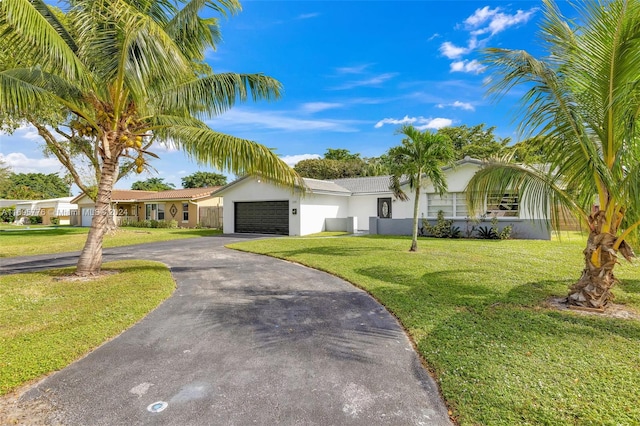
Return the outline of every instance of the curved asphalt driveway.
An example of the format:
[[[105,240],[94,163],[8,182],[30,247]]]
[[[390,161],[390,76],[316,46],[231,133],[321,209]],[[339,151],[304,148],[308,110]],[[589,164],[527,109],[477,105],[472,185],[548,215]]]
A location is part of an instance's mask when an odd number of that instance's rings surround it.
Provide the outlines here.
[[[422,366],[410,342],[393,316],[366,293],[331,275],[272,258],[229,250],[223,245],[242,239],[238,237],[209,237],[105,250],[104,261],[128,258],[141,258],[161,261],[169,265],[178,286],[171,297],[136,325],[75,363],[44,380],[24,395],[23,400],[44,399],[59,410],[62,425],[369,425],[450,425],[449,419],[434,382]],[[51,268],[75,263],[77,254],[0,259],[0,274]],[[158,403],[162,411],[153,412],[153,403]]]

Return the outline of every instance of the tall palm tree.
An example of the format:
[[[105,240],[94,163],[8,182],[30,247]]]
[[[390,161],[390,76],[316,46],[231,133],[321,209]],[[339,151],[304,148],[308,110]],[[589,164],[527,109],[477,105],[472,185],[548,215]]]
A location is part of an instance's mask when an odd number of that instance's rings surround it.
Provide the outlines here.
[[[149,150],[157,143],[176,145],[197,161],[237,174],[259,174],[281,184],[294,185],[297,175],[269,149],[257,143],[216,132],[203,122],[230,109],[238,101],[279,98],[281,90],[280,82],[260,74],[214,73],[204,61],[205,50],[214,48],[219,38],[217,19],[201,17],[204,13],[233,14],[241,8],[237,0],[68,0],[62,3],[63,12],[53,9],[40,0],[1,0],[0,5],[0,46],[11,53],[0,56],[0,111],[6,116],[32,121],[45,136],[49,125],[68,137],[65,142],[77,151],[86,151],[93,160],[98,182],[95,215],[77,266],[77,275],[99,273],[102,261],[102,242],[106,227],[112,188],[122,166],[132,168],[139,173],[147,168],[149,157],[157,157]],[[68,168],[81,188],[80,176],[75,175],[70,150],[54,137],[45,138],[46,145]],[[51,117],[55,115],[62,118],[52,124]]]
[[[489,194],[515,190],[530,210],[542,214],[557,210],[554,206],[565,205],[588,225],[589,235],[584,254],[585,265],[581,277],[569,290],[568,304],[589,308],[604,309],[612,298],[611,288],[616,282],[613,271],[619,253],[628,260],[635,256],[627,241],[637,231],[640,224],[640,135],[638,124],[640,109],[640,0],[583,1],[578,8],[579,20],[567,21],[552,1],[545,0],[541,36],[550,53],[545,59],[538,59],[521,50],[490,49],[486,50],[486,62],[495,72],[491,92],[500,95],[521,84],[527,90],[522,100],[525,115],[521,124],[522,128],[544,139],[543,149],[547,157],[545,166],[507,164],[495,161],[474,176],[468,187],[470,208],[480,208]]]
[[[398,199],[407,200],[407,196],[401,188],[407,182],[410,189],[414,190],[414,199],[412,241],[410,251],[417,251],[418,219],[420,193],[425,181],[429,180],[440,195],[447,191],[446,178],[441,166],[453,163],[455,154],[451,140],[447,136],[427,131],[421,131],[410,125],[405,125],[398,129],[396,133],[404,135],[401,145],[391,148],[388,152],[391,166],[391,188]]]

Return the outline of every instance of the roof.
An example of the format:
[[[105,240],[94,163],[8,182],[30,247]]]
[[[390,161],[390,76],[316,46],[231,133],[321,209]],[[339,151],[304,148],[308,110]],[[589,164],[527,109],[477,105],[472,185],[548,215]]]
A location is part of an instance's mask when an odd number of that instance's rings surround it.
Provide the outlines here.
[[[311,192],[315,193],[324,192],[337,193],[341,194],[350,195],[352,191],[340,185],[333,181],[321,180],[307,178],[303,178],[304,183]]]
[[[136,199],[139,201],[158,200],[165,200],[188,199],[192,200],[209,197],[214,192],[221,188],[221,186],[217,186],[213,187],[206,187],[196,188],[180,189],[152,192]]]
[[[112,201],[133,201],[142,197],[146,196],[148,194],[152,194],[156,192],[152,191],[132,190],[113,189],[111,197]]]
[[[390,192],[390,182],[391,176],[388,175],[384,176],[363,177],[339,179],[333,181],[338,185],[347,189],[353,194],[366,193],[386,193]]]
[[[221,188],[219,185],[214,187],[194,188],[159,191],[125,190],[127,189],[112,189],[111,202],[132,202],[166,200],[195,200],[208,197],[214,192]],[[76,203],[86,195],[81,193],[70,202]]]

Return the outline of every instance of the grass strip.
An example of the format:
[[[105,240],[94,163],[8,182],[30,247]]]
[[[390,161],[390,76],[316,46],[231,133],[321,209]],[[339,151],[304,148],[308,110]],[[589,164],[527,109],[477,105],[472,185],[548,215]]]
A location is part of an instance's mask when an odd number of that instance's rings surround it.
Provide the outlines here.
[[[293,238],[269,239],[231,244],[232,248],[265,254],[307,265],[339,276],[368,291],[398,317],[416,344],[418,350],[432,370],[446,401],[458,423],[462,425],[524,425],[555,424],[603,425],[640,424],[640,320],[609,318],[553,309],[547,304],[548,298],[566,296],[568,286],[576,281],[582,269],[582,253],[586,239],[571,237],[557,241],[420,239],[418,253],[409,253],[410,239],[403,237],[368,236],[340,238]],[[615,287],[616,302],[640,312],[640,273],[637,266],[624,263],[616,269],[622,284]]]
[[[48,254],[78,251],[82,249],[86,240],[89,228],[75,227],[59,227],[44,229],[25,229],[0,231],[0,258],[41,254]],[[221,234],[221,230],[207,229],[179,229],[157,228],[130,228],[119,228],[115,231],[106,235],[103,244],[105,248],[189,238],[202,237]]]
[[[65,280],[60,278],[71,273],[73,268],[58,269],[41,272],[0,276],[0,395],[3,395],[31,380],[62,368],[137,322],[172,294],[176,285],[168,269],[164,264],[148,261],[118,261],[103,264],[102,270],[106,272],[118,272],[87,280]]]

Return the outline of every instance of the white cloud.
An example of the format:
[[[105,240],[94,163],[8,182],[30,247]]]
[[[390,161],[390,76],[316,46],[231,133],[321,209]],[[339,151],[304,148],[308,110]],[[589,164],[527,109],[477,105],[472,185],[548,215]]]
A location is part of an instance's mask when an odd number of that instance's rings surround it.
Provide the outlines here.
[[[511,27],[526,23],[531,19],[539,8],[533,8],[526,11],[519,10],[514,14],[503,13],[501,8],[490,9],[487,5],[483,9],[478,9],[469,17],[465,21],[467,29],[470,30],[472,35],[490,34],[492,36],[501,32]]]
[[[440,52],[446,57],[450,59],[455,59],[469,53],[471,49],[456,46],[449,42],[444,42],[440,47]]]
[[[302,104],[301,109],[304,112],[309,113],[313,113],[320,112],[325,110],[339,108],[343,107],[343,104],[339,103],[319,102],[311,102]]]
[[[465,110],[471,111],[475,111],[475,109],[473,105],[469,103],[459,101],[455,101],[455,102],[448,104],[442,104],[442,103],[437,105],[438,108],[443,108],[448,107],[459,108]]]
[[[358,87],[369,86],[377,86],[391,79],[397,75],[397,73],[386,73],[375,76],[362,80],[353,81],[347,82],[343,84],[332,88],[334,90],[345,90],[354,88]]]
[[[294,118],[285,112],[256,112],[237,108],[231,110],[211,121],[206,122],[214,129],[219,129],[224,126],[226,128],[239,128],[246,130],[248,127],[285,130],[286,131],[314,131],[319,130],[341,132],[355,132],[359,130],[353,126],[358,122],[348,120],[326,119],[319,120]]]
[[[0,153],[0,158],[6,165],[10,166],[14,173],[43,173],[45,174],[56,173],[62,170],[62,164],[55,158],[29,158],[24,153],[14,152],[15,153],[4,154]]]
[[[451,126],[453,122],[451,119],[443,118],[435,118],[430,120],[425,124],[420,126],[416,126],[417,130],[434,129],[439,129],[445,127]]]
[[[302,14],[296,17],[296,19],[307,19],[314,18],[320,16],[320,13],[309,13],[305,14]]]
[[[455,61],[450,64],[450,72],[461,72],[478,74],[484,71],[486,67],[482,65],[479,61],[475,60],[467,61],[469,60],[462,60],[460,61]]]
[[[365,72],[366,70],[371,64],[361,64],[363,65],[359,65],[350,67],[342,67],[336,68],[336,72],[339,74],[361,74]]]
[[[386,118],[377,122],[374,126],[374,128],[381,128],[383,125],[388,124],[400,125],[401,124],[412,124],[414,123],[419,119],[415,118],[406,116],[404,118],[400,119]]]
[[[291,155],[281,156],[280,158],[288,165],[292,167],[293,167],[299,162],[303,160],[312,159],[317,159],[322,157],[318,154],[299,154],[297,155]]]
[[[458,59],[472,52],[479,47],[485,46],[491,37],[512,27],[527,23],[539,9],[534,7],[525,11],[521,10],[517,10],[515,14],[506,13],[499,7],[492,9],[488,6],[485,7],[478,9],[464,21],[464,30],[469,33],[469,38],[466,47],[457,46],[448,41],[443,42],[439,49],[442,55],[450,59]],[[471,70],[464,64],[459,61],[453,63],[451,71],[473,72],[477,73],[481,72],[479,65],[471,65]],[[478,36],[485,37],[479,41]]]
[[[449,126],[454,122],[450,119],[444,118],[426,118],[421,116],[419,117],[409,117],[408,115],[401,119],[386,118],[377,122],[374,126],[376,128],[380,128],[387,124],[401,125],[408,124],[415,125],[417,129],[421,130],[430,129],[437,129]]]
[[[473,15],[470,16],[463,22],[470,27],[476,27],[482,24],[487,21],[490,17],[495,15],[499,9],[499,8],[491,10],[488,5],[483,8],[476,10]]]

